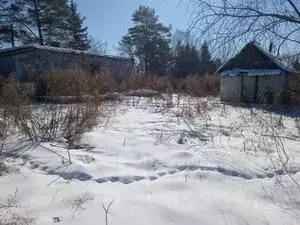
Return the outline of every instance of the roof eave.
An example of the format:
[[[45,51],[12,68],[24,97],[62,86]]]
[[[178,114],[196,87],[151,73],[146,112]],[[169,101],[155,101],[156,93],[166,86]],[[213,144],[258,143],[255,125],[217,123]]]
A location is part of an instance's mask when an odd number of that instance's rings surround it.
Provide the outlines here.
[[[32,45],[27,45],[23,46],[13,47],[0,50],[0,56],[6,54],[10,54],[16,52],[16,53],[21,51],[24,50],[24,51],[28,50],[28,51],[36,49],[53,51],[69,53],[80,54],[84,54],[92,56],[104,57],[113,59],[128,60],[132,60],[134,59],[130,57],[126,57],[107,55],[101,54],[93,52],[76,50],[72,49],[65,48],[61,48],[45,46],[30,44]]]
[[[270,53],[266,51],[260,46],[252,42],[245,45],[234,57],[233,57],[228,60],[218,68],[216,72],[219,73],[223,72],[222,69],[234,58],[244,50],[244,48],[248,47],[250,45],[248,44],[252,44],[254,46],[267,57],[273,62],[275,63],[277,67],[283,71],[287,72],[288,73],[296,73],[296,70],[292,69],[294,68],[289,68],[285,65],[284,65],[277,60],[275,56],[274,56]]]

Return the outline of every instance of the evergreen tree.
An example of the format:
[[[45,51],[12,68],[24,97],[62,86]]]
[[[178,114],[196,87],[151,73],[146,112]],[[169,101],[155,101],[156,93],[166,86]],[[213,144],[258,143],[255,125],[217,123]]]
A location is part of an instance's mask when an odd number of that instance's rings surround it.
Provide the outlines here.
[[[40,44],[45,44],[46,45],[59,47],[63,42],[69,42],[70,38],[68,30],[68,25],[67,18],[68,20],[69,11],[68,0],[28,0],[33,2],[37,1],[38,5],[37,9],[34,8],[36,16],[31,17],[35,23],[38,29],[41,29],[41,34],[39,31],[39,38],[45,43],[40,42]],[[38,17],[39,14],[39,19]]]
[[[293,64],[293,66],[295,69],[295,70],[299,72],[300,70],[300,64],[299,59],[296,59]]]
[[[0,13],[0,44],[1,46],[6,44],[10,42],[10,26],[12,23],[13,22],[10,17],[9,13],[8,9],[9,11],[10,4],[9,6],[6,0],[0,0],[0,6],[1,4]]]
[[[124,54],[135,57],[138,61],[140,71],[149,74],[166,75],[169,71],[171,59],[171,50],[169,45],[170,41],[170,28],[165,26],[159,22],[158,17],[155,13],[155,10],[145,6],[141,6],[133,13],[132,20],[134,24],[128,31],[128,34],[124,36],[120,42],[120,49]]]
[[[25,4],[24,6],[23,0],[0,0],[0,26],[3,28],[0,39],[0,44],[5,45],[12,42],[11,37],[11,31],[13,34],[15,42],[23,42],[25,36],[29,34],[33,35],[35,34],[30,26],[26,24],[25,20],[26,16],[23,11]],[[12,31],[11,30],[12,27]]]
[[[68,4],[68,0],[14,0],[15,11],[17,8],[20,12],[18,16],[14,16],[24,27],[23,31],[24,35],[21,41],[24,43],[38,43],[41,45],[45,45],[58,46],[62,42],[68,39],[67,24],[68,12],[69,8]]]
[[[214,63],[211,59],[211,54],[210,54],[208,45],[205,41],[204,43],[201,47],[200,57],[199,74],[202,75],[215,73],[216,69],[216,65]]]
[[[5,19],[8,25],[14,24],[15,35],[19,42],[24,44],[31,43],[38,43],[41,45],[46,45],[58,47],[62,45],[76,49],[85,50],[89,48],[89,42],[87,36],[87,28],[83,26],[85,18],[80,16],[76,4],[72,0],[69,5],[68,0],[0,0],[0,16],[1,14],[0,22]],[[1,42],[3,42],[9,39],[3,37]],[[4,12],[6,16],[4,18]]]
[[[195,46],[190,46],[190,44],[182,44],[180,40],[177,45],[175,50],[174,61],[173,75],[177,77],[184,77],[188,75],[192,75],[197,74],[199,67],[200,61],[199,57],[198,52]]]
[[[69,47],[74,49],[81,50],[86,50],[90,48],[89,43],[87,30],[88,28],[83,26],[83,22],[85,21],[85,17],[81,17],[79,12],[78,11],[78,7],[76,3],[72,0],[71,0],[70,5],[70,10],[68,19],[68,23],[70,34],[71,39],[69,45]]]

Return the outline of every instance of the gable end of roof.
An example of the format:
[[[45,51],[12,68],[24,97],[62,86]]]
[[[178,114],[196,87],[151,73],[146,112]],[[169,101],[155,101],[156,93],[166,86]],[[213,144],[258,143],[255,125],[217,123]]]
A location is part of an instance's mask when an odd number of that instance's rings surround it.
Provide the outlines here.
[[[296,72],[295,69],[290,67],[286,65],[282,62],[276,57],[270,53],[266,51],[260,46],[257,44],[253,42],[250,42],[241,49],[241,51],[232,58],[231,58],[222,65],[217,69],[217,73],[219,73],[223,72],[223,69],[228,65],[243,51],[251,46],[252,46],[255,48],[265,56],[271,61],[281,70],[288,73],[294,73]]]

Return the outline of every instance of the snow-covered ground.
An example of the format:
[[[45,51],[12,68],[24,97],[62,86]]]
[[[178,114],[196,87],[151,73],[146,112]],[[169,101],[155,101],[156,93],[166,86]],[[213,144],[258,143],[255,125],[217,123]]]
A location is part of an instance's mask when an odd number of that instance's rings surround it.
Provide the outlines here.
[[[15,193],[18,204],[17,210],[19,214],[35,219],[37,225],[57,224],[76,225],[88,224],[92,225],[105,224],[105,213],[103,208],[113,201],[109,210],[108,221],[110,225],[123,224],[155,225],[180,224],[210,225],[223,224],[237,225],[284,224],[295,225],[300,223],[300,137],[300,124],[292,115],[284,116],[259,109],[244,108],[221,104],[217,99],[196,99],[187,97],[165,96],[165,99],[128,97],[111,111],[111,119],[106,123],[102,123],[91,131],[84,134],[81,143],[84,149],[70,149],[72,164],[68,164],[68,155],[63,143],[43,143],[37,147],[22,139],[11,138],[5,146],[8,165],[18,170],[0,177],[0,196],[2,200]]]

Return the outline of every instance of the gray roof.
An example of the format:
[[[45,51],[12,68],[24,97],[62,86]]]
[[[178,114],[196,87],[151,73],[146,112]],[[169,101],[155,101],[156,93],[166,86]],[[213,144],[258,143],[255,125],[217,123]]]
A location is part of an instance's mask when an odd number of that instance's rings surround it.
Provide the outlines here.
[[[60,48],[56,47],[44,46],[32,44],[33,45],[29,45],[14,47],[4,49],[0,49],[0,55],[3,54],[7,53],[14,54],[18,54],[19,52],[26,51],[30,51],[36,49],[38,49],[52,51],[67,53],[80,54],[84,54],[93,56],[106,57],[114,59],[128,59],[132,60],[133,59],[129,57],[125,57],[109,55],[100,54],[95,52],[85,51],[76,50],[67,48]]]
[[[281,59],[273,55],[269,52],[265,50],[259,45],[255,43],[254,45],[263,53],[271,60],[280,68],[285,71],[289,72],[294,73],[296,72],[294,68],[287,65],[280,60]]]
[[[278,68],[284,71],[291,73],[295,73],[297,71],[292,67],[287,65],[280,60],[281,59],[273,55],[267,51],[262,48],[261,46],[256,43],[252,42],[251,42],[244,46],[240,52],[250,44],[252,44],[254,46],[267,57],[278,66]],[[217,69],[217,72],[221,71],[233,58],[231,58],[222,65]]]

